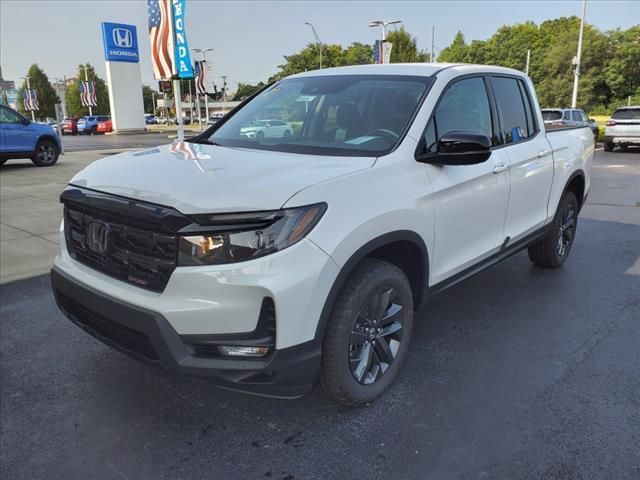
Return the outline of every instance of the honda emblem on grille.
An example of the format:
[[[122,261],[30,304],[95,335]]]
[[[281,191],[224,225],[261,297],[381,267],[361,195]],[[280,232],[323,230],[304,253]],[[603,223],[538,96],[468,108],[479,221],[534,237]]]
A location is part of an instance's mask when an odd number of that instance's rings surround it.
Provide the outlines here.
[[[85,242],[88,249],[98,255],[103,256],[107,253],[109,245],[109,240],[110,228],[106,223],[98,221],[94,221],[89,224],[87,231]]]

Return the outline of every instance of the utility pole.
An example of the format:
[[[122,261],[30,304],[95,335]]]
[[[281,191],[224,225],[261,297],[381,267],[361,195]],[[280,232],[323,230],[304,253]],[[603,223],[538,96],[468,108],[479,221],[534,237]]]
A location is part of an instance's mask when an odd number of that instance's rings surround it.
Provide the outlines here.
[[[580,27],[577,54],[574,60],[575,65],[574,78],[574,82],[572,100],[572,106],[571,108],[575,109],[577,105],[577,100],[579,79],[580,73],[581,54],[583,39],[583,35],[584,25],[586,10],[586,0],[583,0],[582,7],[582,11]]]
[[[191,80],[188,80],[189,94],[189,98],[190,118],[190,123],[194,122],[193,121],[193,102],[192,93]]]
[[[430,60],[432,63],[436,62],[435,57],[435,26],[432,26],[431,45],[431,51]]]
[[[156,98],[155,100],[156,95],[155,91],[152,91],[152,107],[153,109],[152,114],[155,118],[156,112]]]
[[[88,89],[88,75],[87,73],[88,67],[83,67],[84,72],[85,80],[87,83],[86,85]],[[89,107],[89,115],[92,116],[92,108],[90,104]]]
[[[525,74],[528,75],[529,75],[530,61],[530,57],[531,51],[529,48],[527,51],[526,63]]]
[[[319,50],[319,68],[322,69],[323,67],[323,46],[318,34],[313,24],[309,22],[305,22],[305,26],[306,25],[310,26],[315,37]]]
[[[30,82],[30,77],[26,76],[28,77],[21,77],[26,80],[27,84],[28,93],[29,97],[31,95]],[[34,112],[32,109],[31,112],[32,121],[35,122],[35,117]]]
[[[223,81],[222,93],[223,103],[223,109],[225,112],[226,115],[226,94],[227,84],[226,80],[227,76],[225,75],[221,76],[221,77]]]
[[[200,99],[196,83],[195,82],[195,77],[193,81],[194,83],[194,87],[196,95],[196,101],[198,117],[198,121],[200,129],[201,131],[202,129],[202,119],[200,105]]]

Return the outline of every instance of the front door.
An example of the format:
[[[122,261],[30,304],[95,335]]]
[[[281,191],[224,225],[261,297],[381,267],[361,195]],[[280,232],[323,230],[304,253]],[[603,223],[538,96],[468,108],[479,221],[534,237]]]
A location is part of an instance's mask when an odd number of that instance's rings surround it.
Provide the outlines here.
[[[435,284],[450,277],[498,251],[504,240],[504,225],[509,197],[510,181],[509,177],[508,158],[504,149],[493,150],[489,159],[477,165],[451,166],[426,165],[433,189],[433,197],[435,216],[435,236],[433,256],[431,263],[431,283]],[[472,77],[457,81],[449,86],[442,96],[424,134],[427,151],[434,148],[439,138],[451,131],[466,131],[485,134],[494,140],[492,117],[485,81],[482,77]]]

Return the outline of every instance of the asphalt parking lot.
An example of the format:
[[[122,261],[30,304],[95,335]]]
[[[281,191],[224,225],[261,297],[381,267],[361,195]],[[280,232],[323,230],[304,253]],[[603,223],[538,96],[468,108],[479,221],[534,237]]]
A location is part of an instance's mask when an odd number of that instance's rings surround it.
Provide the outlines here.
[[[162,143],[169,143],[168,136],[175,137],[176,133],[174,129],[173,131],[159,132],[152,131],[143,133],[110,135],[64,135],[63,139],[65,151],[70,152],[102,150],[113,149],[138,148],[152,147]],[[185,132],[185,137],[195,136],[199,132],[190,130]]]
[[[296,401],[266,399],[223,391],[201,379],[176,377],[145,367],[94,340],[65,319],[55,306],[46,274],[2,285],[0,313],[0,459],[2,478],[166,479],[340,479],[363,478],[423,479],[640,479],[640,153],[598,153],[592,171],[592,190],[581,217],[571,257],[562,269],[551,271],[532,266],[525,251],[434,298],[418,315],[412,347],[398,382],[374,404],[357,410],[340,409],[314,393]],[[64,157],[59,166],[44,170],[7,164],[0,171],[3,198],[2,224],[30,235],[2,240],[3,249],[26,238],[46,236],[29,230],[48,229],[59,221],[52,207],[23,228],[12,225],[30,206],[50,205],[72,173],[95,157],[80,155]],[[40,269],[53,253],[39,256]],[[32,249],[17,251],[27,259]]]

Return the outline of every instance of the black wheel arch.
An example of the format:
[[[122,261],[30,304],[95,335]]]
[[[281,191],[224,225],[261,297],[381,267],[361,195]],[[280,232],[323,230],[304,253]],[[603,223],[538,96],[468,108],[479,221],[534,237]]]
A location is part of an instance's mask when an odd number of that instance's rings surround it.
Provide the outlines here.
[[[46,134],[48,135],[43,135],[39,137],[36,143],[36,151],[38,146],[39,145],[44,141],[48,141],[52,143],[58,152],[59,152],[60,149],[59,144],[57,140],[54,136],[50,135]]]
[[[429,257],[427,248],[421,236],[416,232],[409,230],[400,230],[387,233],[372,239],[361,247],[345,262],[333,284],[325,301],[316,329],[315,340],[321,344],[323,340],[328,320],[336,300],[343,288],[349,276],[360,263],[366,258],[375,258],[387,261],[399,267],[407,276],[411,285],[416,311],[427,296],[429,273]],[[412,257],[419,255],[418,259]]]
[[[564,195],[567,191],[571,191],[576,197],[578,201],[578,208],[580,211],[586,200],[586,196],[588,192],[585,191],[586,185],[586,177],[585,173],[581,168],[572,173],[565,183],[562,193],[556,205],[556,211]]]

